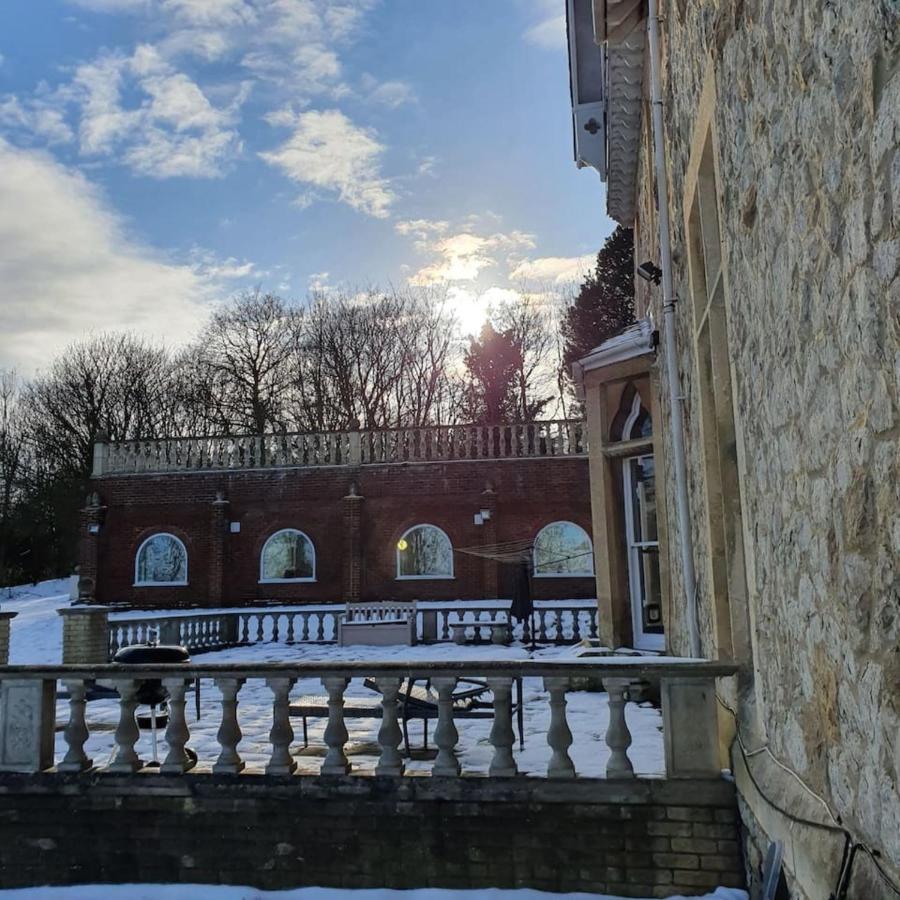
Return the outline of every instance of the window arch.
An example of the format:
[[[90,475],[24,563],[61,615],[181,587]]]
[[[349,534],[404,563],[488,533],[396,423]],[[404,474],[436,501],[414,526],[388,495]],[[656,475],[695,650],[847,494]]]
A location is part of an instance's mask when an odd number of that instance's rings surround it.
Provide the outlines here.
[[[188,556],[184,543],[177,537],[169,533],[156,533],[147,538],[139,547],[135,557],[135,586],[163,586],[186,585],[188,573]]]
[[[629,382],[623,391],[619,408],[610,427],[610,440],[614,442],[645,438],[652,437],[652,421],[649,411],[642,405],[641,397],[634,384]]]
[[[288,528],[273,533],[264,544],[260,556],[260,583],[287,582],[308,582],[315,581],[315,550],[311,539],[304,533],[296,529]]]
[[[419,524],[408,529],[396,543],[397,579],[423,579],[452,578],[454,573],[453,566],[453,547],[448,535],[439,527],[428,524]]]
[[[543,527],[535,539],[534,548],[534,575],[539,576],[552,577],[593,576],[594,572],[592,542],[586,531],[575,523],[564,521],[557,521]]]

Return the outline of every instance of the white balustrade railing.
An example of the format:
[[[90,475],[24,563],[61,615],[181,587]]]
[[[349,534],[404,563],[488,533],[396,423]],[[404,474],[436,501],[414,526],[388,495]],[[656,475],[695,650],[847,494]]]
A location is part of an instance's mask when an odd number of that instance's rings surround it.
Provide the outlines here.
[[[735,674],[734,664],[688,660],[617,658],[605,659],[469,661],[425,663],[412,661],[183,665],[19,666],[0,668],[0,691],[16,690],[17,701],[0,706],[7,721],[0,721],[0,733],[18,735],[12,752],[0,744],[0,768],[9,771],[109,772],[131,774],[146,766],[136,749],[140,736],[136,715],[142,684],[159,681],[170,693],[165,737],[166,754],[158,770],[164,775],[178,775],[196,767],[198,776],[252,771],[240,754],[245,730],[269,749],[267,762],[256,771],[288,776],[297,768],[290,749],[295,736],[291,722],[290,693],[298,681],[316,679],[327,694],[325,754],[318,774],[343,775],[354,771],[347,753],[348,731],[344,717],[345,693],[351,681],[373,681],[380,693],[377,775],[401,776],[404,772],[399,721],[402,685],[407,677],[429,682],[437,694],[436,757],[431,768],[432,776],[455,777],[463,773],[453,699],[459,679],[484,679],[492,692],[493,723],[489,739],[493,751],[487,777],[510,777],[517,773],[512,716],[512,689],[516,679],[541,679],[549,702],[549,723],[542,726],[550,751],[546,777],[566,780],[579,777],[569,751],[574,739],[567,718],[567,698],[572,678],[601,680],[607,695],[596,693],[598,720],[604,701],[609,709],[604,741],[609,753],[605,777],[626,780],[637,778],[628,752],[632,739],[626,715],[629,684],[645,680],[660,686],[667,777],[719,777],[720,773],[714,680]],[[85,749],[92,730],[85,713],[86,697],[95,684],[113,687],[119,698],[113,755],[106,761],[91,760]],[[191,746],[191,731],[185,713],[186,686],[211,681],[217,690],[205,694],[218,709],[217,749],[201,757]],[[55,692],[59,682],[67,689],[69,714],[62,728],[66,753],[47,752],[43,736],[57,732]],[[241,715],[241,693],[247,683],[264,684],[271,696],[271,715],[261,717],[258,704],[244,721]],[[26,745],[30,739],[44,749],[30,754]],[[590,730],[580,729],[579,740],[594,740]],[[535,721],[525,729],[534,736]]]
[[[181,645],[194,655],[241,645],[261,643],[329,643],[337,641],[337,619],[346,612],[343,603],[327,607],[238,611],[145,617],[136,616],[109,621],[109,650],[110,660],[123,647],[146,642],[151,631],[155,629],[159,643]],[[510,616],[509,608],[493,603],[482,606],[470,603],[420,609],[417,613],[417,635],[421,644],[451,641],[458,626],[463,626],[466,642],[489,643],[495,638],[491,627],[496,623],[511,622],[511,638],[527,643],[531,641],[533,629],[536,642],[565,645],[598,636],[598,612],[596,607],[562,602],[536,606],[532,617],[520,620]]]
[[[443,462],[455,460],[500,459],[584,456],[587,452],[587,435],[585,422],[572,420],[547,420],[529,423],[490,425],[452,425],[337,432],[160,438],[96,443],[93,475],[216,469],[237,469],[382,464],[406,462]]]

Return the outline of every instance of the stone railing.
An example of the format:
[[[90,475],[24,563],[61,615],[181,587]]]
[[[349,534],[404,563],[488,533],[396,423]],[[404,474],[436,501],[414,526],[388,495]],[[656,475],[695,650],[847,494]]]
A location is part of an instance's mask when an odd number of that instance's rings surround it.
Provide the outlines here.
[[[346,609],[342,604],[285,609],[237,611],[146,617],[135,616],[109,621],[109,659],[124,646],[146,642],[153,629],[160,643],[182,645],[195,655],[235,646],[262,643],[329,643],[337,641],[337,621]],[[465,625],[465,638],[468,642],[489,643],[492,639],[491,624],[512,621],[511,638],[527,643],[531,640],[532,620],[536,642],[563,645],[598,636],[597,609],[595,603],[557,602],[536,605],[532,619],[516,620],[505,605],[495,602],[483,605],[467,603],[456,606],[426,605],[417,612],[417,638],[422,643],[446,642],[454,638],[454,626]]]
[[[488,776],[516,776],[512,698],[516,678],[541,678],[550,708],[545,737],[551,751],[546,771],[548,778],[572,779],[577,773],[568,749],[574,742],[565,711],[572,678],[602,680],[608,703],[608,722],[604,739],[610,753],[605,772],[607,778],[635,780],[635,770],[628,753],[632,739],[625,713],[629,685],[641,679],[660,686],[666,777],[717,777],[720,773],[714,679],[736,673],[732,664],[685,660],[609,658],[596,660],[538,661],[355,662],[240,665],[115,665],[0,668],[0,771],[77,773],[92,770],[131,774],[145,767],[135,748],[141,734],[136,717],[140,689],[149,682],[159,682],[169,693],[164,756],[159,771],[165,775],[179,775],[196,766],[200,778],[204,772],[234,774],[248,770],[239,752],[245,726],[269,748],[267,764],[259,769],[270,775],[292,775],[297,765],[292,756],[291,690],[300,679],[317,679],[326,693],[325,754],[318,775],[346,774],[352,770],[346,751],[348,732],[344,717],[344,693],[352,680],[372,679],[380,694],[377,775],[400,776],[405,772],[401,754],[400,693],[404,679],[429,680],[437,695],[436,755],[430,774],[453,777],[463,774],[457,753],[458,734],[454,721],[453,694],[459,678],[484,678],[492,694],[493,720],[489,740],[493,750]],[[96,766],[84,750],[91,733],[86,714],[87,697],[97,684],[114,688],[119,697],[114,752],[106,764]],[[215,751],[203,759],[190,747],[191,733],[185,714],[187,688],[201,680],[211,680],[218,692],[219,722]],[[249,680],[265,684],[272,700],[242,723],[239,708],[241,690]],[[61,682],[68,696],[68,716],[62,728],[66,750],[60,756],[55,749],[57,684]]]
[[[531,423],[496,425],[453,425],[321,433],[317,434],[291,433],[235,436],[150,439],[109,443],[102,441],[95,444],[93,475],[209,469],[240,469],[381,464],[463,460],[584,456],[587,452],[587,435],[585,422],[570,420],[547,420]]]

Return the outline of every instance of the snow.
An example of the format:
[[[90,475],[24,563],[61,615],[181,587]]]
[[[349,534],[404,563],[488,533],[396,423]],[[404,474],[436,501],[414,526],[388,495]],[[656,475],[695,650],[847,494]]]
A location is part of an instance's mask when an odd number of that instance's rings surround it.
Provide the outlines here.
[[[580,893],[551,893],[529,889],[508,890],[504,889],[450,890],[433,888],[413,890],[371,889],[346,889],[311,887],[279,891],[267,891],[240,886],[126,884],[122,885],[94,885],[26,888],[0,891],[0,898],[11,900],[337,900],[349,896],[356,900],[451,900],[460,896],[484,898],[484,900],[542,900],[552,898],[559,900],[623,900],[607,895]],[[712,893],[689,900],[749,900],[745,891],[729,888],[718,888]],[[680,897],[673,897],[669,900],[686,900]]]

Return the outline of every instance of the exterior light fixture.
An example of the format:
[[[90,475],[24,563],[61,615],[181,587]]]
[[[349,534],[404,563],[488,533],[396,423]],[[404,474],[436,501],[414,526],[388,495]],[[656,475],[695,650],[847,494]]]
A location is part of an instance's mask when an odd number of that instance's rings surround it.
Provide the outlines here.
[[[481,509],[480,512],[483,521],[488,521],[491,517],[491,511],[488,509]]]
[[[408,542],[402,537],[397,543],[397,549],[400,551],[405,551],[408,547]]]
[[[100,525],[95,523],[88,525],[88,533],[94,535],[99,534],[100,530]]]
[[[483,525],[484,519],[480,512],[474,515],[473,520],[475,525],[478,526]]]
[[[646,261],[637,267],[636,274],[644,280],[658,286],[661,282],[663,271],[651,261]]]
[[[230,533],[235,534],[240,533],[241,529],[241,523],[238,521],[231,521],[229,524]]]

